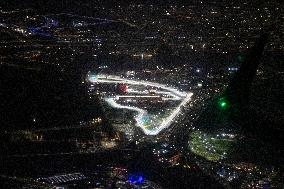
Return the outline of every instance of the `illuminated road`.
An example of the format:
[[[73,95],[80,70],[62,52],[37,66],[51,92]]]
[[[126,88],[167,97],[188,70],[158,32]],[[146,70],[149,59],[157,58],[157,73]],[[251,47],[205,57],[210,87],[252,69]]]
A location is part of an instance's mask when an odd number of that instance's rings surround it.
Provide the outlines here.
[[[152,82],[140,80],[139,81],[135,80],[131,80],[123,78],[117,76],[109,75],[96,75],[98,76],[94,79],[95,78],[89,78],[90,81],[96,83],[123,83],[127,84],[136,85],[150,86],[163,89],[171,92],[176,95],[181,97],[185,97],[187,94],[186,92],[182,92],[177,89],[167,86],[166,85]]]
[[[162,100],[182,100],[182,98],[180,96],[176,95],[175,94],[171,92],[161,91],[155,91],[156,94],[162,94],[166,95],[171,96],[170,98],[162,97]],[[148,90],[144,91],[139,91],[132,89],[128,89],[128,91],[126,92],[131,93],[136,93],[145,94],[149,94],[149,91]]]
[[[137,121],[137,126],[138,126],[142,129],[145,134],[149,135],[151,131],[146,129],[144,126],[143,117],[143,116],[147,115],[147,112],[145,110],[135,107],[121,105],[115,102],[116,101],[112,98],[105,98],[105,100],[111,107],[121,109],[127,109],[129,110],[138,112],[138,113],[135,117],[136,123]]]
[[[134,96],[128,95],[121,95],[114,97],[108,97],[104,99],[111,107],[119,109],[125,109],[137,112],[137,114],[135,117],[136,125],[141,128],[143,132],[147,135],[156,135],[160,133],[164,129],[169,127],[180,113],[183,106],[187,104],[191,99],[192,93],[188,93],[182,92],[176,89],[162,84],[156,83],[140,80],[139,81],[135,80],[131,80],[123,78],[117,76],[107,75],[98,75],[95,77],[89,76],[89,81],[93,83],[121,83],[133,85],[137,85],[150,86],[155,87],[159,89],[166,90],[164,91],[155,91],[155,93],[160,94],[165,94],[171,97],[168,98],[162,97],[163,100],[179,100],[182,102],[178,106],[173,109],[168,117],[164,119],[159,126],[152,129],[147,128],[144,123],[144,117],[148,115],[147,111],[137,107],[130,106],[118,104],[116,101],[119,97],[142,97],[142,96],[138,95]],[[144,91],[139,91],[131,89],[127,93],[133,93],[146,94],[150,92]],[[150,98],[154,96],[145,95],[143,97]]]

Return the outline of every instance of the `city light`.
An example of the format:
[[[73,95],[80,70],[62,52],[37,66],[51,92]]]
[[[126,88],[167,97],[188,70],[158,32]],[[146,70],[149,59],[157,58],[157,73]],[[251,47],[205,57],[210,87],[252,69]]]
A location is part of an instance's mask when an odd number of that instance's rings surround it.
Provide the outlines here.
[[[283,10],[280,1],[204,1],[131,1],[126,3],[114,0],[77,2],[64,0],[57,3],[53,1],[39,1],[35,4],[31,1],[7,1],[0,3],[0,60],[1,84],[0,129],[1,165],[0,184],[4,188],[119,188],[146,188],[151,189],[174,188],[281,188],[284,184],[283,175],[284,149],[281,140],[284,133],[282,128],[283,112],[279,98],[282,94],[282,88],[284,68],[282,62],[284,55],[282,15]]]
[[[135,184],[142,184],[144,181],[144,177],[141,175],[129,175],[128,180],[130,183]]]

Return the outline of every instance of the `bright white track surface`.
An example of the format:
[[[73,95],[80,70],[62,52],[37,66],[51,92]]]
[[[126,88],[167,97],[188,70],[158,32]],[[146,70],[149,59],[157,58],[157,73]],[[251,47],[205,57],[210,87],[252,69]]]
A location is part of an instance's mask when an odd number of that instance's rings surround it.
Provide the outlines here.
[[[193,93],[189,92],[189,93],[178,91],[180,90],[161,84],[147,81],[139,80],[131,80],[112,75],[98,75],[95,77],[89,77],[89,81],[93,83],[122,83],[132,85],[139,85],[156,87],[158,89],[162,89],[162,91],[155,91],[156,94],[164,94],[170,97],[162,97],[162,100],[179,100],[182,102],[176,107],[174,107],[169,116],[162,121],[157,127],[150,129],[145,126],[143,119],[144,116],[147,116],[147,111],[137,107],[122,105],[117,103],[116,100],[120,97],[138,97],[151,98],[154,96],[145,95],[141,94],[148,94],[148,91],[139,91],[131,89],[128,90],[128,95],[118,95],[114,97],[108,97],[104,99],[111,107],[119,109],[125,109],[137,112],[135,118],[137,126],[141,128],[143,132],[147,135],[157,135],[163,130],[169,127],[173,123],[175,119],[181,112],[182,107],[188,103],[191,99]],[[132,93],[138,94],[140,95],[129,95]]]

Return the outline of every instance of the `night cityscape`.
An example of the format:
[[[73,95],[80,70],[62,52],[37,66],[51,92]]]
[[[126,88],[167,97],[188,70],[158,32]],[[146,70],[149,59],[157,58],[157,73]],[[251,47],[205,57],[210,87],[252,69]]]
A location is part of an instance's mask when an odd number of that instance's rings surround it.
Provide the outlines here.
[[[0,2],[0,170],[0,188],[7,189],[183,189],[284,189],[284,53],[284,25],[283,2],[278,0],[265,1],[199,0],[190,1],[158,0],[131,0],[127,1],[103,0],[5,0]]]

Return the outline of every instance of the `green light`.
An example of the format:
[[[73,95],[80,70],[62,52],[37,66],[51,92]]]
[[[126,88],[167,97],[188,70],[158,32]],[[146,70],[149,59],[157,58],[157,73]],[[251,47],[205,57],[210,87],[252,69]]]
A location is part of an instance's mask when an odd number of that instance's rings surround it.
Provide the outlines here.
[[[224,98],[221,98],[218,103],[220,107],[220,108],[225,109],[228,107],[228,104]]]
[[[221,107],[225,107],[227,104],[224,102],[222,102],[221,105]]]

